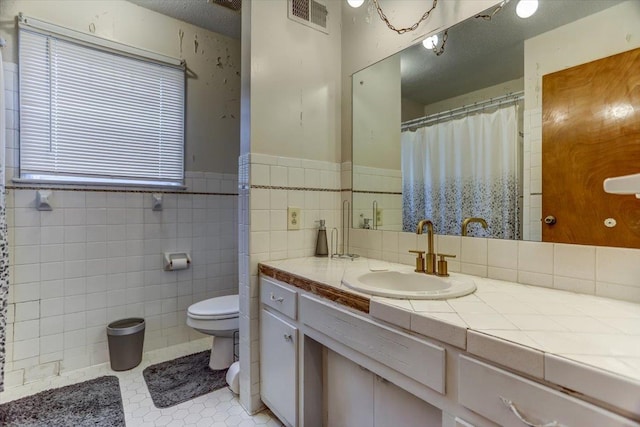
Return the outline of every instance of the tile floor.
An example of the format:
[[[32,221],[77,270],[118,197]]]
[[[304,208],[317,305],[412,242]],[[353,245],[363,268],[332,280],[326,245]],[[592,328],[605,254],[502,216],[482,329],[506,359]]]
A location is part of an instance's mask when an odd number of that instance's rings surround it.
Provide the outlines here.
[[[114,375],[119,378],[127,427],[183,426],[188,427],[225,427],[232,426],[245,427],[264,426],[268,427],[283,426],[268,410],[253,416],[248,415],[241,406],[238,399],[227,387],[169,408],[159,409],[154,406],[141,373],[147,366],[208,349],[212,343],[210,337],[160,350],[145,353],[141,364],[134,369],[122,372],[113,372],[107,363],[84,369],[68,372],[52,378],[9,389],[0,394],[0,402],[6,402],[37,393],[47,389],[60,387],[84,381],[104,375]]]

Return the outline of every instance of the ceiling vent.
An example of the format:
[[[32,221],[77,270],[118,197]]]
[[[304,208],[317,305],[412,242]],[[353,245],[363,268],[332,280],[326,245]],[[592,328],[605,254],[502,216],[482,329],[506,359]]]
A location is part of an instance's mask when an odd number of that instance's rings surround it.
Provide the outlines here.
[[[327,23],[327,17],[328,13],[325,1],[311,0],[288,0],[288,17],[292,20],[320,31],[324,33],[328,34]]]

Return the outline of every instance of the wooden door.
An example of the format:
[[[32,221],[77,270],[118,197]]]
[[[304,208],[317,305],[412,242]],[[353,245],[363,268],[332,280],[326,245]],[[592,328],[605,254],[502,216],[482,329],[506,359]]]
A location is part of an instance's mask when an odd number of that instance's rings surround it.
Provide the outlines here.
[[[640,48],[543,76],[542,131],[542,241],[638,248],[640,244],[640,200],[633,195],[614,195],[603,192],[604,178],[640,173]],[[553,215],[557,222],[552,225],[546,225],[543,218]],[[615,219],[615,227],[606,227],[606,219]]]

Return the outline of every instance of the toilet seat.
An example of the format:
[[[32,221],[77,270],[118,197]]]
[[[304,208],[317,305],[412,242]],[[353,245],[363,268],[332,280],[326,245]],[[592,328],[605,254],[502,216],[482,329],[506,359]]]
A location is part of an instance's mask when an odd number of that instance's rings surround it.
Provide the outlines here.
[[[239,300],[238,295],[231,295],[221,297],[213,298],[201,301],[192,305],[188,309],[188,317],[200,320],[221,320],[235,318],[239,317]]]

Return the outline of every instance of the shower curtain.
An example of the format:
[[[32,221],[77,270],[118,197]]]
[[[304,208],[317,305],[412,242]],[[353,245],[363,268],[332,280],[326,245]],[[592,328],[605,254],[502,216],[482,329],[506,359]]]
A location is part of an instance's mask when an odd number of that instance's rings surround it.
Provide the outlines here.
[[[437,234],[460,235],[462,220],[467,217],[481,217],[487,221],[488,227],[485,231],[478,223],[469,227],[469,236],[511,239],[519,238],[518,185],[518,132],[516,105],[501,108],[491,113],[481,113],[420,128],[415,131],[405,130],[401,136],[403,191],[403,230],[414,232],[420,219],[430,219],[434,224],[434,230]]]
[[[7,304],[9,283],[8,278],[9,273],[8,256],[7,225],[6,221],[5,200],[5,163],[6,153],[5,146],[6,130],[5,93],[3,61],[1,51],[0,53],[0,391],[4,391],[4,370],[5,360]]]

